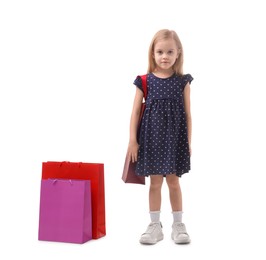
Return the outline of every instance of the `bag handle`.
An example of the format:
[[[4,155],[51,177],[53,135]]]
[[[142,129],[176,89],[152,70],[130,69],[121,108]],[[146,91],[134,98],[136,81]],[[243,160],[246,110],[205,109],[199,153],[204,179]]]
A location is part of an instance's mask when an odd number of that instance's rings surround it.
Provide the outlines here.
[[[142,81],[142,86],[144,94],[144,98],[146,101],[147,95],[147,74],[143,75],[140,76]]]
[[[69,182],[72,186],[73,184],[71,179],[68,180],[64,179],[63,179],[48,179],[51,180],[53,185],[58,181],[65,182]]]

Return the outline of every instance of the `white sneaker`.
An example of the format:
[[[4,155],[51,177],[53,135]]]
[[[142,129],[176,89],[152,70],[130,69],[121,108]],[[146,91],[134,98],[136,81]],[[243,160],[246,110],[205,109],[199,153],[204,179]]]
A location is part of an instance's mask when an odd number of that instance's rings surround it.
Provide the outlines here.
[[[186,230],[186,228],[184,223],[174,222],[172,226],[172,232],[171,236],[175,243],[178,244],[186,244],[191,242],[190,238]]]
[[[160,223],[152,222],[151,222],[147,228],[146,232],[142,234],[140,239],[139,242],[143,244],[155,244],[159,241],[163,239],[164,237],[162,230],[162,225],[160,221]]]

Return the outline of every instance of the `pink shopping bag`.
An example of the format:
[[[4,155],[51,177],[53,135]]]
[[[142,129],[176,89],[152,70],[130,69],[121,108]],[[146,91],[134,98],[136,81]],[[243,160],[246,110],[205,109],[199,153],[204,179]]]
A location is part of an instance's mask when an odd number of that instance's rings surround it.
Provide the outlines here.
[[[97,239],[102,237],[106,235],[105,205],[105,194],[104,171],[104,164],[100,163],[71,162],[63,161],[64,162],[49,161],[47,162],[43,162],[42,167],[42,179],[56,178],[61,179],[68,179],[91,180],[91,196],[92,218],[92,238]]]
[[[77,180],[55,179],[47,179],[45,180],[41,180],[40,207],[39,218],[39,231],[38,240],[61,242],[77,243],[81,244],[92,239],[92,223],[91,200],[91,184],[89,180]]]

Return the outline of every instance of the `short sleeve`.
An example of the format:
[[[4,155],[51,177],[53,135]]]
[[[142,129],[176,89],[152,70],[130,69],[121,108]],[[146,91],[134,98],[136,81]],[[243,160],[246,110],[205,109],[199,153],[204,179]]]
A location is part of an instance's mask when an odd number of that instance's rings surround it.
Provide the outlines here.
[[[183,91],[184,89],[187,84],[187,83],[191,83],[193,79],[193,77],[189,74],[185,74],[184,76],[183,74],[182,81],[182,87]]]
[[[143,90],[142,81],[140,76],[137,76],[133,83],[135,86],[136,84],[136,88],[137,86],[143,93]]]

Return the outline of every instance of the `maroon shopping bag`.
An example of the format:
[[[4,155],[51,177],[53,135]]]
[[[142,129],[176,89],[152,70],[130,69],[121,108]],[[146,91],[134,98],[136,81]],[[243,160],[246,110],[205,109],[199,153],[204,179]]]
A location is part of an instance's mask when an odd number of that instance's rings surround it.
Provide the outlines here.
[[[136,166],[136,162],[131,162],[130,158],[126,155],[124,166],[122,174],[122,180],[126,183],[144,184],[145,186],[145,176],[140,176],[136,175],[135,170]],[[141,122],[146,106],[145,101],[147,97],[147,74],[140,76],[142,81],[142,85],[144,94],[144,101],[141,105],[141,110],[138,124],[137,135],[139,137],[140,128]]]
[[[39,240],[59,242],[79,243],[82,244],[92,239],[92,223],[91,200],[91,185],[89,180],[74,180],[52,179],[48,179],[46,180],[41,180],[40,206],[39,219],[39,231],[38,238]]]
[[[42,179],[55,178],[69,179],[90,180],[91,182],[91,189],[92,211],[92,238],[97,239],[106,235],[105,205],[105,198],[104,175],[104,164],[100,163],[71,162],[61,162],[50,161],[42,163]]]
[[[131,159],[127,157],[125,161],[124,166],[122,177],[122,180],[126,183],[144,184],[145,186],[145,176],[139,176],[135,174],[136,161],[135,163],[133,163],[129,160]]]

